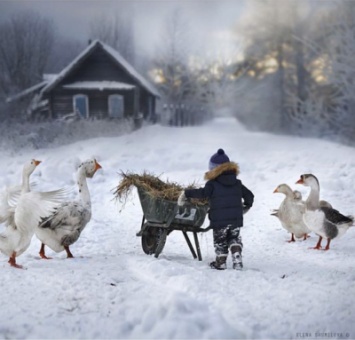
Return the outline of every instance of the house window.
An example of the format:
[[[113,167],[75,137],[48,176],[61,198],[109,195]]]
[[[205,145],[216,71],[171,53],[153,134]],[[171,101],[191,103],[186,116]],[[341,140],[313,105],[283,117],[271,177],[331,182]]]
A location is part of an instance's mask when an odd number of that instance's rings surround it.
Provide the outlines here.
[[[124,116],[124,97],[121,95],[114,94],[109,96],[108,99],[109,117],[118,118],[123,118]]]
[[[73,100],[74,112],[79,112],[82,118],[87,118],[89,117],[88,96],[86,95],[80,94],[73,96]]]

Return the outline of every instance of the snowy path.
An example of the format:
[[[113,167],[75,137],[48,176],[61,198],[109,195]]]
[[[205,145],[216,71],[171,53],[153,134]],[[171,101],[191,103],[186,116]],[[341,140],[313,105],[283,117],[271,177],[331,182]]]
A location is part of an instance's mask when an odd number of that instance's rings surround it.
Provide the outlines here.
[[[272,193],[278,184],[285,182],[307,195],[306,188],[294,184],[302,173],[314,173],[320,180],[322,197],[346,214],[355,214],[355,168],[354,149],[323,141],[247,132],[233,120],[223,118],[202,127],[178,129],[152,126],[118,138],[102,138],[53,149],[38,150],[14,156],[1,152],[3,164],[8,165],[0,169],[0,185],[19,182],[23,161],[34,157],[44,161],[33,175],[41,190],[74,184],[73,173],[79,157],[83,160],[94,155],[103,167],[88,184],[92,195],[93,218],[80,239],[72,248],[75,259],[65,259],[64,253],[46,252],[54,258],[50,261],[40,260],[38,254],[40,243],[34,238],[29,250],[17,260],[29,269],[24,271],[9,268],[6,257],[1,254],[0,338],[56,339],[149,338],[260,338],[331,338],[326,334],[335,333],[331,337],[355,338],[355,272],[353,268],[355,252],[355,228],[350,229],[341,239],[332,242],[330,251],[326,252],[307,249],[316,244],[317,236],[291,244],[285,242],[289,236],[276,219],[270,215],[270,210],[278,207],[283,197]],[[254,193],[256,198],[254,208],[246,215],[243,233],[245,271],[213,271],[207,266],[214,256],[211,232],[199,235],[203,259],[202,263],[193,259],[180,231],[169,235],[163,252],[158,259],[144,254],[136,233],[140,226],[142,214],[135,190],[124,207],[113,200],[112,190],[119,181],[118,173],[120,169],[141,172],[145,169],[185,185],[197,180],[202,185],[209,157],[221,146],[232,160],[238,162],[241,168],[240,178]]]

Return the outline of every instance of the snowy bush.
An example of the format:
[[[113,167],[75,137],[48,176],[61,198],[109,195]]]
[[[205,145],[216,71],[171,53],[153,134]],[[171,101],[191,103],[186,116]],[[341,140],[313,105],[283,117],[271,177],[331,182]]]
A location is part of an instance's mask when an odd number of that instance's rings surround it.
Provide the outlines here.
[[[31,122],[19,123],[3,122],[0,127],[0,148],[12,151],[23,149],[33,149],[53,147],[67,144],[82,140],[99,137],[110,137],[119,136],[131,132],[134,128],[132,120],[81,120],[65,122],[60,121],[46,122]]]

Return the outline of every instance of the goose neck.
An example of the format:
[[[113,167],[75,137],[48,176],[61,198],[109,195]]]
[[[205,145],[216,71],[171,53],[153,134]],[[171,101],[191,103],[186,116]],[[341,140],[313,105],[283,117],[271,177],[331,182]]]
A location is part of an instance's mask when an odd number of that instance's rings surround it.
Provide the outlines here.
[[[79,192],[80,197],[82,201],[85,205],[91,206],[91,200],[89,191],[86,178],[84,171],[80,170],[79,169],[77,176],[77,181]]]
[[[293,197],[293,192],[291,188],[284,188],[283,191],[284,189],[284,193],[287,199],[292,199]]]
[[[25,193],[30,192],[30,180],[29,182],[30,175],[26,172],[24,171],[22,175],[22,192]]]
[[[315,210],[319,208],[320,189],[318,185],[314,184],[313,184],[309,187],[311,188],[310,193],[307,199],[306,203],[309,210]]]

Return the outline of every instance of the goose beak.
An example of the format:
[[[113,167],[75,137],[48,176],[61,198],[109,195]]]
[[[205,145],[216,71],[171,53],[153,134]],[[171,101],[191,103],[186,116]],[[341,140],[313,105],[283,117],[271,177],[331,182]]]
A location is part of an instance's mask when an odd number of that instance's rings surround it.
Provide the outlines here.
[[[278,188],[277,188],[272,192],[274,193],[278,193]]]
[[[38,160],[34,160],[35,167],[36,166],[37,166],[42,162]]]
[[[96,160],[95,158],[95,172],[99,169],[103,168],[102,167]]]
[[[298,184],[304,184],[304,182],[302,178],[301,178],[295,183]]]

